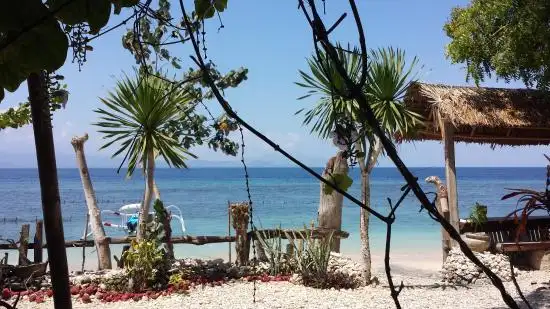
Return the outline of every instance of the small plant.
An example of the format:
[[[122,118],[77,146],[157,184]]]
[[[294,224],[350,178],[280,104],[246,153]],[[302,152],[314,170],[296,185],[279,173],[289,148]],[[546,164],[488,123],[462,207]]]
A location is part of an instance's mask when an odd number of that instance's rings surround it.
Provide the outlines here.
[[[123,254],[124,263],[124,267],[129,277],[133,283],[131,288],[136,291],[140,291],[152,286],[154,284],[157,277],[158,267],[163,263],[164,257],[164,250],[160,249],[156,241],[150,240],[145,240],[138,242],[134,240],[131,244],[131,248]]]
[[[472,208],[470,212],[469,219],[474,225],[475,229],[476,229],[482,225],[487,222],[487,206],[478,202],[476,202],[476,203]]]
[[[279,275],[283,275],[290,274],[293,268],[290,259],[283,251],[282,235],[282,231],[281,226],[278,228],[276,237],[269,237],[265,231],[256,231],[255,233],[258,240],[265,251],[266,255],[268,259],[269,267],[268,271],[270,275],[274,276]]]
[[[518,197],[516,209],[508,215],[508,217],[513,216],[518,226],[516,233],[517,237],[523,232],[525,231],[528,218],[534,211],[544,211],[550,214],[550,163],[547,167],[546,176],[545,190],[541,192],[530,189],[506,189],[512,192],[505,195],[500,200],[506,200],[511,198]],[[550,162],[550,157],[545,155],[546,159]],[[521,213],[520,217],[517,213]],[[518,205],[522,204],[522,206]]]
[[[161,201],[157,199],[154,204],[155,216],[154,220],[148,224],[148,233],[142,242],[132,241],[130,249],[123,254],[124,266],[127,276],[132,282],[131,290],[139,291],[153,287],[158,289],[168,285],[168,271],[170,266],[170,262],[166,254],[162,241],[165,229],[164,224],[166,220],[167,213]]]
[[[328,267],[330,259],[331,245],[333,235],[333,231],[317,239],[313,237],[314,226],[312,223],[310,231],[305,227],[305,232],[292,232],[292,235],[288,234],[286,238],[291,239],[291,243],[294,247],[294,259],[296,268],[302,277],[303,281],[305,285],[320,288],[325,288],[329,287],[327,279],[328,279]],[[295,239],[302,239],[304,243],[303,247],[295,245]]]

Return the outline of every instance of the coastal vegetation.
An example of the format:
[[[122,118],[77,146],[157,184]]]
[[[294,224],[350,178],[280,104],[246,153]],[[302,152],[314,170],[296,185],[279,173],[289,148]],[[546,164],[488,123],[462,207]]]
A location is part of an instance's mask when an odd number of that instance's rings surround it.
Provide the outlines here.
[[[395,283],[390,262],[393,226],[397,223],[397,210],[408,195],[413,194],[420,205],[420,212],[438,224],[454,248],[444,264],[446,280],[453,284],[476,284],[477,279],[489,281],[496,289],[450,290],[461,298],[483,301],[489,290],[496,294],[490,301],[519,309],[519,301],[508,291],[512,286],[502,281],[512,280],[514,289],[528,308],[533,297],[539,304],[537,283],[526,277],[518,284],[512,259],[493,252],[476,252],[461,236],[468,227],[498,236],[526,232],[530,214],[537,210],[548,210],[548,179],[545,193],[517,188],[503,200],[518,197],[523,204],[521,223],[503,227],[487,219],[484,206],[476,205],[469,221],[449,220],[449,207],[441,202],[448,192],[440,186],[433,199],[418,183],[418,179],[401,159],[395,144],[412,137],[424,119],[406,106],[404,98],[416,82],[416,57],[408,65],[403,50],[389,48],[369,50],[356,1],[349,0],[349,12],[342,14],[332,25],[325,24],[326,1],[298,0],[298,8],[311,29],[315,54],[308,62],[311,73],[300,72],[302,81],[297,84],[308,91],[304,97],[320,96],[316,106],[304,112],[304,124],[312,126],[312,132],[323,138],[333,137],[340,149],[331,168],[320,174],[262,133],[238,114],[226,98],[225,89],[236,87],[247,78],[248,70],[243,68],[221,75],[207,56],[205,23],[214,20],[223,28],[221,16],[228,6],[228,0],[169,1],[99,0],[22,0],[2,2],[0,9],[0,99],[4,99],[5,91],[13,92],[26,80],[29,92],[29,101],[0,115],[0,128],[18,128],[31,122],[33,126],[49,261],[32,263],[26,257],[30,244],[28,226],[22,228],[20,241],[7,244],[4,248],[20,250],[19,265],[2,265],[0,272],[2,295],[0,306],[13,309],[23,296],[23,305],[32,308],[52,296],[55,309],[71,308],[73,299],[82,303],[151,300],[179,293],[187,296],[193,287],[218,287],[227,294],[215,297],[225,306],[242,295],[230,288],[244,286],[255,304],[258,285],[272,281],[282,281],[328,290],[322,292],[312,289],[314,306],[334,289],[351,288],[373,283],[366,290],[374,307],[386,306],[390,300],[398,309],[409,292],[429,302],[425,306],[440,306],[431,291],[433,281],[411,279],[412,292]],[[128,168],[128,177],[141,168],[145,179],[145,189],[141,203],[137,237],[129,236],[117,241],[132,244],[121,256],[123,270],[69,275],[66,246],[89,246],[86,240],[65,242],[58,177],[53,139],[51,113],[67,102],[68,93],[51,81],[62,79],[53,73],[66,62],[67,50],[72,49],[79,68],[86,62],[86,52],[94,50],[90,42],[127,23],[135,22],[123,36],[122,44],[134,57],[138,66],[132,76],[125,75],[101,101],[96,124],[106,141],[102,148],[114,148],[113,157],[121,158]],[[232,156],[239,154],[244,171],[243,184],[248,201],[239,204],[242,211],[239,222],[232,221],[238,236],[181,236],[179,242],[199,245],[235,241],[238,255],[236,264],[215,260],[174,259],[169,212],[164,206],[155,179],[156,159],[163,159],[169,167],[185,168],[195,146],[204,145]],[[448,47],[450,60],[468,65],[467,76],[479,82],[493,72],[506,80],[520,79],[527,85],[548,91],[547,56],[538,50],[546,47],[548,5],[534,2],[498,1],[485,2],[474,0],[467,8],[454,10],[445,29],[452,41]],[[256,228],[249,173],[244,147],[245,131],[254,135],[319,181],[321,198],[334,194],[339,215],[345,198],[360,207],[360,227],[362,272],[353,261],[333,252],[339,239],[350,235],[332,224],[329,228],[311,226],[300,230],[260,230]],[[398,200],[387,199],[389,208],[385,213],[371,204],[370,174],[381,155],[386,155],[395,165],[407,184],[396,188]],[[384,295],[377,292],[371,269],[369,222],[374,217],[385,226],[384,269]],[[490,250],[504,252],[529,251],[531,257],[550,249],[547,233],[541,233],[525,242],[499,239]],[[441,122],[440,132],[445,143],[446,177],[455,180],[453,125],[438,112],[434,118]],[[99,210],[84,162],[83,142],[74,142],[90,216]],[[334,43],[334,30],[350,18],[357,31],[359,46],[352,49]],[[98,216],[91,219],[100,260],[110,257]],[[361,198],[354,197],[347,190],[352,184],[347,167],[359,164],[361,175]],[[192,47],[191,65],[197,69],[182,70],[183,62],[169,45]],[[113,27],[106,27],[113,14],[124,11],[132,15]],[[519,139],[512,125],[493,145]],[[206,100],[216,101],[224,113],[214,118]],[[466,134],[456,135],[457,141],[476,137],[476,126],[470,126]],[[41,255],[43,247],[39,236],[31,248]],[[228,136],[238,129],[241,139],[241,147]],[[456,209],[456,186],[448,188]],[[267,261],[258,261],[259,250],[267,251]],[[548,232],[548,220],[534,226]],[[548,123],[540,121],[536,129],[547,130]],[[434,291],[449,294],[441,286],[438,281]],[[282,303],[288,294],[280,293],[276,296]],[[548,140],[534,138],[538,144],[549,144]],[[341,306],[351,305],[345,299],[339,299]],[[539,97],[548,98],[548,93],[538,91]],[[285,303],[285,307],[294,308],[302,305]],[[524,287],[534,296],[521,293]],[[151,203],[155,214],[149,219]],[[508,109],[516,116],[521,110]],[[105,260],[99,268],[109,268]],[[285,282],[282,287],[296,288]],[[503,90],[487,91],[502,94]]]
[[[519,80],[529,87],[535,87],[542,90],[550,90],[550,74],[548,74],[550,66],[550,29],[547,24],[550,17],[550,4],[546,1],[481,0],[474,0],[466,6],[456,8],[451,12],[449,21],[444,25],[444,30],[451,40],[447,47],[447,56],[454,63],[466,64],[467,78],[472,78],[477,84],[494,75],[506,81]]]
[[[367,207],[371,207],[371,197],[370,176],[383,150],[380,139],[366,121],[357,101],[349,97],[349,92],[341,74],[337,70],[336,62],[340,62],[352,80],[359,82],[363,65],[359,47],[350,51],[337,44],[337,59],[332,59],[322,51],[308,60],[310,73],[299,71],[303,81],[296,83],[309,91],[301,99],[313,96],[320,97],[312,109],[301,109],[297,112],[305,114],[303,124],[312,126],[311,132],[325,139],[333,137],[344,152],[344,158],[354,164],[358,163],[361,171],[361,200]],[[390,47],[371,50],[369,54],[370,61],[368,64],[366,82],[362,92],[368,97],[368,101],[385,135],[392,137],[408,134],[422,122],[421,116],[405,108],[403,104],[403,97],[410,84],[418,79],[416,68],[418,61],[415,56],[407,65],[405,51]],[[361,253],[366,283],[370,283],[371,273],[371,259],[369,235],[369,212],[361,207],[360,217]],[[339,203],[331,206],[342,209],[342,199]],[[332,221],[336,219],[331,214]]]

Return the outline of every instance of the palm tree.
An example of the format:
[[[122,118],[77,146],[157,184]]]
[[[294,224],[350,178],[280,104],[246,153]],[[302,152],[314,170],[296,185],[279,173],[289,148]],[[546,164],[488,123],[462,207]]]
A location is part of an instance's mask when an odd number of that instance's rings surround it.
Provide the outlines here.
[[[311,74],[299,71],[303,81],[295,84],[308,89],[308,93],[300,99],[314,95],[321,96],[314,107],[306,111],[302,109],[297,112],[305,115],[303,123],[307,125],[312,125],[311,132],[316,134],[323,138],[335,137],[347,145],[349,154],[357,159],[361,172],[361,199],[366,206],[370,207],[370,175],[383,149],[381,142],[362,117],[357,102],[348,98],[349,91],[345,87],[345,83],[328,56],[322,52],[307,60]],[[404,51],[390,47],[370,51],[366,83],[363,89],[376,116],[386,134],[392,137],[396,134],[406,134],[422,121],[419,115],[406,109],[402,103],[403,96],[411,83],[417,79],[414,69],[418,61],[415,56],[410,65],[406,66]],[[364,269],[364,276],[366,283],[370,284],[371,274],[371,260],[368,229],[369,221],[369,213],[361,207],[360,214],[361,253]],[[362,62],[359,49],[349,50],[338,46],[338,58],[346,69],[349,76],[358,82],[361,74]]]
[[[105,107],[95,110],[100,116],[100,121],[94,124],[102,129],[98,131],[104,134],[103,139],[108,141],[100,148],[102,149],[114,146],[118,148],[114,153],[113,158],[122,155],[128,158],[128,165],[127,176],[131,176],[135,170],[136,166],[141,165],[146,176],[146,184],[144,197],[140,211],[140,215],[137,239],[141,240],[145,236],[147,219],[152,200],[154,184],[155,158],[160,155],[169,166],[180,168],[186,168],[185,160],[187,156],[196,157],[184,148],[173,133],[172,125],[185,117],[180,109],[190,102],[191,98],[181,87],[177,88],[166,80],[152,75],[144,76],[137,73],[133,78],[126,76],[116,84],[115,90],[109,93],[106,98],[100,98]]]

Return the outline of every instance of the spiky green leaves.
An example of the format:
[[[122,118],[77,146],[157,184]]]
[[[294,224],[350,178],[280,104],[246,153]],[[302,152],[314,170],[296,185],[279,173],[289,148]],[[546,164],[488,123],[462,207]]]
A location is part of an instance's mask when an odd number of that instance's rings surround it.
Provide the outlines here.
[[[152,151],[157,155],[163,158],[168,165],[180,168],[186,167],[185,160],[187,156],[195,157],[182,146],[171,129],[171,123],[181,121],[185,116],[178,107],[184,108],[190,101],[188,94],[165,80],[153,76],[145,77],[139,76],[126,77],[118,82],[114,91],[110,92],[107,97],[100,99],[105,107],[94,111],[100,115],[100,121],[94,124],[100,127],[99,132],[105,135],[103,137],[107,142],[100,148],[117,147],[112,157],[123,156],[128,152],[128,176],[132,175],[136,167],[141,163],[145,169],[147,155]]]
[[[418,61],[414,57],[411,63],[407,65],[404,51],[392,47],[369,51],[369,56],[367,81],[363,89],[368,101],[383,129],[389,135],[407,132],[419,124],[421,120],[419,115],[405,109],[402,103],[402,99],[408,87],[417,77],[414,71]],[[338,122],[343,119],[351,121],[356,124],[360,139],[371,133],[356,101],[349,99],[349,92],[342,77],[336,69],[336,65],[323,51],[308,60],[311,73],[300,72],[303,81],[296,84],[309,90],[301,99],[316,95],[321,97],[315,106],[308,110],[302,109],[296,113],[305,113],[304,125],[312,125],[311,131],[323,138],[328,138]],[[349,50],[337,45],[338,57],[350,78],[355,82],[359,82],[363,63],[358,49]]]

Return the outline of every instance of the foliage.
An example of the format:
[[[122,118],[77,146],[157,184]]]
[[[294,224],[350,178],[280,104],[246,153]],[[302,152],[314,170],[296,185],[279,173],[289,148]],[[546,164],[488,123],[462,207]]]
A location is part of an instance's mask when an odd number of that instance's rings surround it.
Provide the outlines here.
[[[292,232],[286,236],[289,239],[293,239],[289,242],[294,246],[294,254],[293,258],[296,263],[295,267],[302,277],[304,284],[318,288],[326,288],[327,286],[328,268],[330,256],[333,233],[331,232],[324,237],[317,239],[313,238],[313,224],[310,230],[305,232]],[[296,245],[294,239],[303,239],[303,247]]]
[[[474,226],[478,227],[482,225],[483,223],[487,222],[487,206],[476,202],[476,203],[472,208],[470,212],[469,219],[474,225]]]
[[[540,192],[532,189],[506,189],[512,192],[503,196],[500,200],[506,200],[512,198],[518,198],[516,208],[517,209],[507,216],[513,216],[517,224],[518,224],[517,235],[518,236],[525,231],[528,218],[534,211],[546,211],[550,216],[550,164],[547,165],[546,184],[545,191]],[[550,161],[550,157],[545,155],[548,161]],[[522,213],[520,217],[518,217],[518,213]],[[518,207],[521,203],[522,207]]]
[[[166,210],[163,205],[162,201],[157,199],[153,205],[155,212],[154,218],[148,225],[148,233],[145,239],[139,242],[135,241],[132,242],[130,250],[126,251],[123,256],[125,270],[128,277],[132,279],[133,283],[133,289],[138,291],[151,287],[160,288],[166,286],[169,282],[168,272],[170,267],[170,262],[162,242],[164,235],[164,222],[168,215]]]
[[[125,271],[132,280],[133,284],[132,288],[137,291],[143,290],[153,285],[157,276],[157,268],[163,263],[164,255],[164,250],[160,249],[156,240],[143,240],[139,242],[133,240],[131,244],[131,248],[123,254],[124,264]]]
[[[177,122],[184,120],[186,116],[179,110],[189,104],[191,98],[182,89],[173,87],[169,82],[155,76],[143,76],[139,74],[132,78],[128,76],[117,82],[115,90],[110,92],[107,97],[100,100],[106,107],[95,110],[100,116],[100,121],[93,124],[100,128],[99,132],[104,134],[103,139],[108,140],[101,148],[102,150],[116,144],[118,148],[112,156],[115,157],[128,151],[128,176],[132,175],[137,164],[145,162],[150,151],[157,153],[162,157],[169,166],[174,166],[178,168],[187,167],[184,161],[187,156],[196,157],[184,148],[173,133],[170,123]]]
[[[190,31],[186,31],[183,20],[178,23],[172,15],[170,10],[171,4],[169,0],[158,0],[158,9],[152,10],[138,21],[139,28],[130,29],[122,36],[122,45],[126,49],[133,55],[136,61],[140,66],[145,67],[152,65],[156,67],[158,63],[164,61],[170,63],[175,69],[181,69],[181,59],[171,54],[173,54],[169,47],[177,43],[183,43],[187,41],[189,33],[205,34],[201,20],[213,17],[215,13],[221,13],[227,8],[227,0],[195,0],[195,10],[192,14],[191,19],[192,26]],[[206,51],[206,46],[203,46],[203,50]],[[153,54],[156,56],[151,60]]]
[[[351,186],[353,182],[353,181],[347,174],[331,173],[328,176],[327,180],[332,183],[336,185],[339,188],[344,191],[347,191]],[[323,186],[323,193],[329,195],[334,191],[333,188],[325,184]]]
[[[399,49],[391,48],[370,50],[367,81],[363,90],[367,95],[372,108],[384,131],[389,134],[405,133],[415,127],[420,121],[420,115],[405,109],[402,103],[402,99],[408,86],[417,78],[413,71],[418,61],[415,57],[409,67],[405,66],[405,52]],[[305,111],[303,125],[312,125],[311,132],[316,133],[323,138],[329,138],[332,132],[336,131],[346,123],[352,122],[354,128],[361,138],[372,135],[371,130],[366,126],[366,122],[359,110],[357,102],[349,99],[349,92],[341,75],[337,72],[335,63],[324,52],[320,52],[318,56],[313,56],[307,61],[312,75],[299,71],[303,81],[296,84],[309,90],[301,99],[307,98],[313,95],[317,95],[321,97],[312,109]],[[351,77],[357,82],[359,81],[362,62],[358,48],[348,51],[338,45],[338,59]],[[301,109],[296,114],[303,113],[305,109]]]
[[[189,281],[185,279],[181,273],[175,273],[171,275],[170,276],[168,284],[175,287],[184,287],[189,285]]]
[[[515,80],[521,80],[528,87],[550,90],[550,2],[534,0],[521,1],[509,0],[472,0],[468,6],[453,9],[449,21],[445,24],[444,29],[451,41],[447,47],[447,55],[453,63],[462,63],[466,65],[467,71],[467,79],[472,78],[477,83],[484,81],[486,76],[491,77],[492,73],[506,81]]]
[[[11,92],[15,91],[30,73],[44,70],[52,72],[58,69],[65,63],[68,48],[87,44],[87,40],[70,41],[65,32],[69,32],[72,27],[79,27],[84,24],[88,26],[91,34],[98,34],[110,20],[111,12],[118,15],[123,7],[134,7],[138,5],[139,0],[48,0],[44,2],[40,0],[18,0],[16,1],[1,1],[0,9],[0,100],[4,98],[4,89]],[[227,0],[195,0],[194,20],[198,24],[204,19],[213,17],[216,12],[223,12],[227,6]],[[168,4],[168,0],[160,0],[159,4]]]
[[[0,113],[0,130],[8,128],[12,128],[14,129],[22,127],[32,122],[30,106],[30,102],[24,102],[26,103],[21,103],[16,107],[12,107],[5,111]],[[54,74],[48,74],[45,83],[47,87],[50,105],[50,111],[53,112],[66,105],[68,98],[68,91],[66,91],[67,85],[60,82],[65,78],[63,76]]]
[[[265,231],[259,230],[255,231],[256,236],[267,256],[269,265],[269,275],[286,275],[292,273],[294,268],[291,259],[287,256],[283,250],[282,233],[281,227],[279,225],[278,233],[277,237],[266,237],[268,236]]]
[[[169,216],[169,215],[161,200],[157,199],[153,202],[153,207],[155,215],[153,220],[148,224],[148,239],[152,239],[157,241],[160,244],[164,237],[165,230],[164,223]]]

